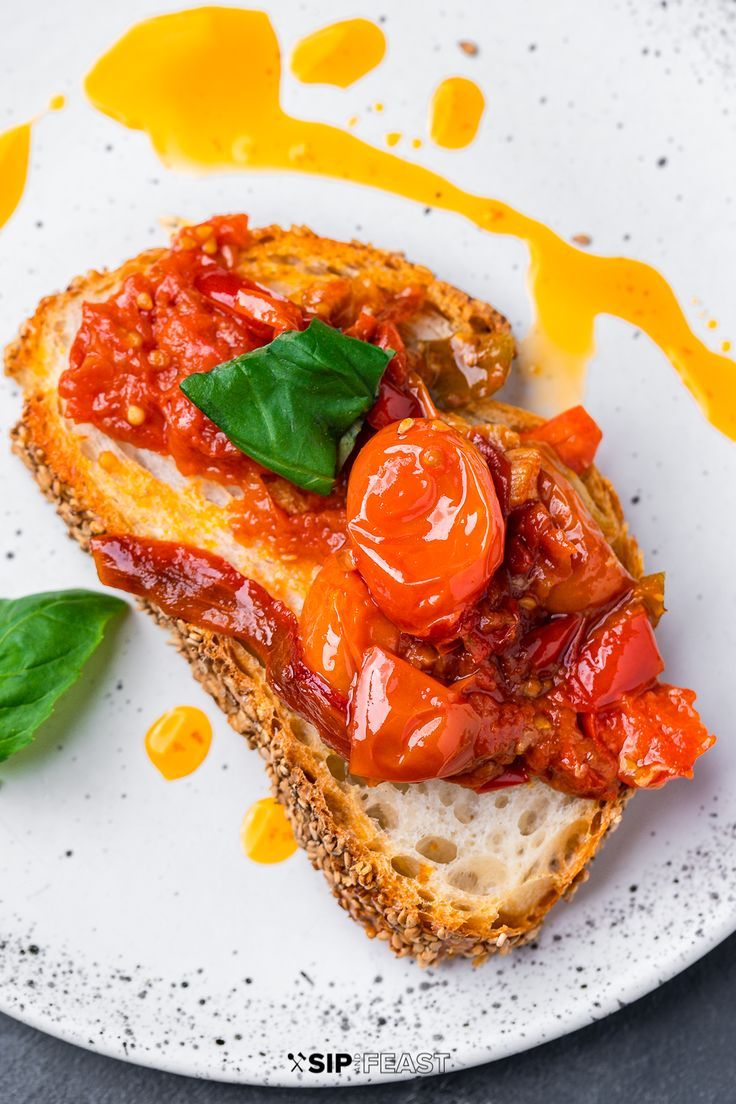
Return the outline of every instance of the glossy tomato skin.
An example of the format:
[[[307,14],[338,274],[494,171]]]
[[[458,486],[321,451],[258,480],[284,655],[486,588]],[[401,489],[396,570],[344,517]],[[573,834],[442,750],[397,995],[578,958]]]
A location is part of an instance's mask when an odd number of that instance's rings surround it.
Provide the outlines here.
[[[572,548],[571,571],[566,577],[552,586],[544,600],[545,607],[551,613],[582,612],[605,605],[633,586],[633,579],[620,562],[597,523],[559,466],[547,455],[544,459],[539,479],[540,500]]]
[[[348,716],[348,733],[351,746],[350,771],[357,776],[374,780],[405,782],[417,782],[454,775],[467,769],[474,755],[474,743],[480,727],[480,718],[470,705],[453,696],[445,686],[398,657],[374,646],[365,655],[358,679],[351,693]]]
[[[641,689],[653,681],[664,670],[664,663],[658,649],[650,621],[642,606],[634,604],[615,610],[590,632],[578,650],[559,691],[560,699],[583,714],[604,709],[628,694]]]
[[[332,687],[347,695],[354,675],[361,665],[364,653],[373,645],[379,645],[393,652],[398,646],[400,632],[381,612],[373,601],[365,584],[355,568],[351,552],[342,550],[329,557],[315,579],[307,595],[300,619],[300,627],[306,663],[315,671],[325,677]]]
[[[349,478],[347,501],[348,533],[357,566],[378,606],[401,630],[423,638],[436,639],[451,636],[465,610],[482,594],[503,558],[504,522],[488,466],[474,446],[444,423],[430,419],[407,419],[381,429],[359,452]]]
[[[692,777],[695,760],[714,744],[715,740],[702,723],[694,707],[695,697],[693,691],[661,683],[636,696],[627,696],[614,708],[581,718],[586,732],[618,757],[618,777],[626,785],[642,788],[658,788],[674,777]]]
[[[545,442],[551,446],[565,465],[579,475],[593,464],[597,450],[602,438],[602,432],[597,424],[582,406],[576,406],[563,412],[541,425],[521,433],[522,440],[533,442],[538,441]]]

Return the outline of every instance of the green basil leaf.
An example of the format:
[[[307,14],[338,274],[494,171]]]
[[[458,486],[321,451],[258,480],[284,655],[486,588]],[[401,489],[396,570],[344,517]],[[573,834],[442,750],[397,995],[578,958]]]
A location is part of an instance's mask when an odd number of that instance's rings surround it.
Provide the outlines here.
[[[36,594],[16,599],[0,599],[0,762],[30,742],[36,729],[51,714],[58,699],[77,679],[85,662],[100,643],[106,624],[114,614],[126,607],[124,601],[110,595],[82,590],[68,590]]]
[[[305,331],[289,331],[278,336],[270,344],[237,357],[205,373],[195,373],[183,380],[180,386],[189,399],[213,421],[240,451],[302,488],[327,496],[332,490],[338,469],[338,446],[350,444],[349,432],[374,404],[380,380],[393,353],[346,335],[314,318]]]

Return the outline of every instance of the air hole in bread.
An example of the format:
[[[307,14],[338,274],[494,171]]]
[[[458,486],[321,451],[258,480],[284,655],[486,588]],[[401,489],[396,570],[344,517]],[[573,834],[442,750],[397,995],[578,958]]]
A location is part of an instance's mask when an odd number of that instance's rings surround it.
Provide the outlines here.
[[[496,797],[494,802],[496,809],[503,809],[507,807],[510,800],[508,796],[503,794]]]
[[[382,829],[387,830],[393,830],[398,827],[399,819],[397,814],[393,808],[386,804],[380,803],[374,803],[366,808],[366,814],[377,822]]]
[[[537,824],[538,818],[536,809],[526,809],[521,815],[518,820],[518,827],[521,835],[525,837],[532,834]]]
[[[591,822],[590,829],[591,834],[597,834],[601,828],[602,820],[602,814],[599,810],[593,817]]]
[[[317,782],[316,775],[310,770],[302,767],[302,772],[307,781],[314,785]]]
[[[436,836],[424,836],[416,845],[416,851],[426,858],[438,863],[443,864],[451,862],[457,857],[457,847],[455,843],[442,837]]]
[[[500,861],[490,856],[486,856],[467,861],[458,867],[449,871],[447,881],[455,888],[470,894],[479,895],[487,894],[505,881],[507,876],[506,866]]]
[[[393,857],[391,861],[391,865],[396,872],[403,877],[412,878],[416,878],[420,870],[420,864],[416,859],[408,855],[399,855]]]
[[[335,755],[328,755],[325,761],[328,769],[333,777],[339,781],[345,781],[348,773],[346,761],[342,757]]]
[[[426,890],[427,889],[417,888],[416,891],[418,897],[424,901],[429,903],[433,903],[435,899],[433,894]]]
[[[568,865],[574,858],[583,838],[586,833],[587,825],[585,821],[581,820],[577,820],[570,828],[566,834],[564,848],[564,861]]]
[[[397,783],[393,782],[389,784],[401,794],[405,794],[409,789],[409,784],[405,783]]]
[[[465,793],[460,795],[459,799],[454,804],[453,811],[456,818],[461,824],[468,824],[472,822],[475,817],[477,809],[477,798],[470,794]]]
[[[343,801],[335,794],[328,791],[325,794],[325,804],[335,820],[342,823],[346,817],[345,809]]]

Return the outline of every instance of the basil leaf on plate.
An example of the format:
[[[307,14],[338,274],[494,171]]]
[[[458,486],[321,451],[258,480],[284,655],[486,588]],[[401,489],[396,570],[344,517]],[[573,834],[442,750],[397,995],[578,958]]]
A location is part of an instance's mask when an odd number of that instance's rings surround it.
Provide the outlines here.
[[[0,599],[0,762],[30,742],[36,729],[51,714],[58,699],[77,679],[85,662],[100,643],[106,624],[114,614],[125,608],[125,602],[110,595],[82,590],[68,590],[36,594],[16,599]]]
[[[224,432],[237,448],[269,470],[274,471],[300,487],[326,496],[332,490],[339,467],[349,453],[360,426],[356,425],[376,401],[380,380],[393,353],[347,335],[314,318],[305,331],[287,331],[266,345],[215,367],[209,372],[192,374],[181,382],[181,391]]]

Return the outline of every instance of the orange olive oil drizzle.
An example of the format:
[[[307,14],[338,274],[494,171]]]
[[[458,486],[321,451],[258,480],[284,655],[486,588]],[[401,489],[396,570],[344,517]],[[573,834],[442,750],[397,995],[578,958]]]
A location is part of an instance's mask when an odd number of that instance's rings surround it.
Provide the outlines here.
[[[358,18],[333,23],[301,39],[294,48],[291,58],[291,69],[295,76],[304,83],[324,83],[346,88],[375,68],[383,59],[386,47],[385,37],[382,30],[374,23],[366,19]]]
[[[379,188],[426,205],[459,213],[489,233],[515,236],[527,244],[530,254],[529,284],[536,318],[527,349],[543,371],[568,378],[571,397],[582,380],[584,366],[594,348],[594,322],[601,314],[615,315],[646,332],[667,356],[713,426],[736,439],[736,374],[733,361],[708,349],[694,334],[667,281],[650,265],[622,257],[601,257],[568,243],[543,224],[500,201],[465,191],[427,168],[370,145],[335,126],[293,118],[282,109],[280,101],[281,60],[278,41],[267,14],[256,11],[211,7],[164,15],[135,25],[98,61],[86,78],[86,93],[95,107],[128,127],[145,131],[162,161],[168,166],[189,169],[286,169],[329,176]]]
[[[171,781],[190,775],[203,763],[210,749],[212,738],[212,728],[209,719],[200,709],[190,706],[177,706],[160,716],[149,729],[145,738],[145,748],[151,762],[167,780]]]
[[[26,185],[30,155],[32,126],[40,116],[18,125],[0,134],[0,228],[4,225],[15,211],[22,197]],[[56,95],[49,102],[49,110],[55,111],[61,109],[65,102],[64,97]]]
[[[241,826],[241,845],[246,856],[256,862],[263,864],[271,864],[283,861],[291,856],[297,850],[297,843],[283,807],[272,797],[257,800],[247,811]]]
[[[442,81],[435,90],[430,107],[429,132],[434,143],[447,149],[457,149],[467,147],[475,138],[485,107],[484,95],[476,83],[464,77],[451,77]]]

